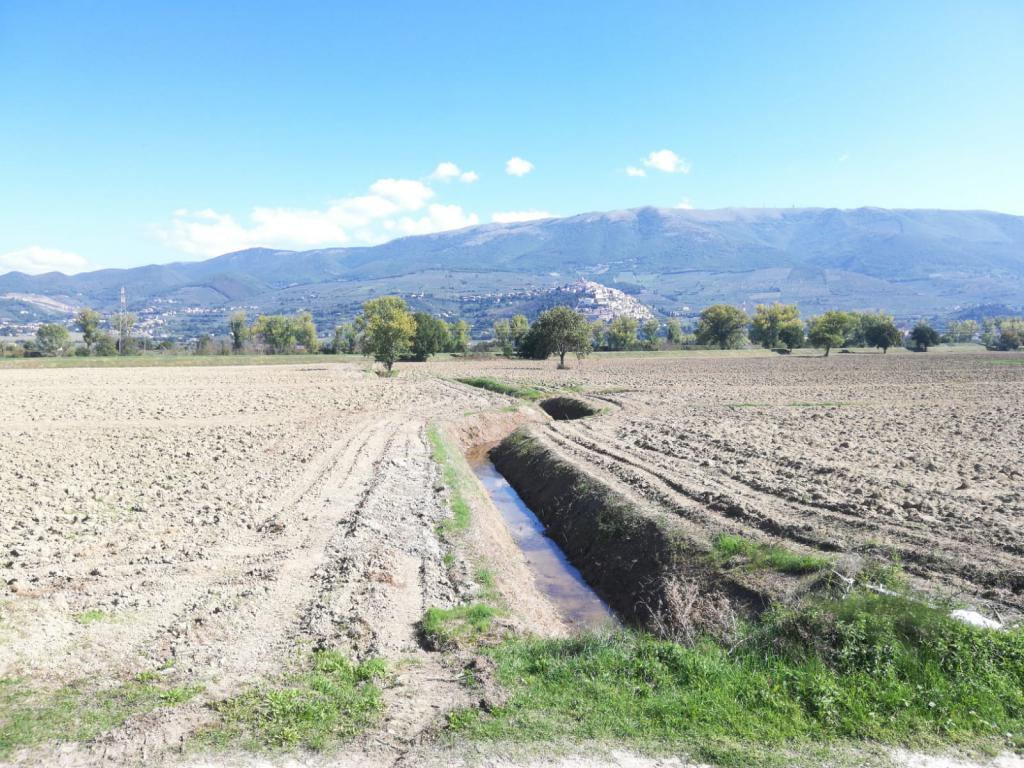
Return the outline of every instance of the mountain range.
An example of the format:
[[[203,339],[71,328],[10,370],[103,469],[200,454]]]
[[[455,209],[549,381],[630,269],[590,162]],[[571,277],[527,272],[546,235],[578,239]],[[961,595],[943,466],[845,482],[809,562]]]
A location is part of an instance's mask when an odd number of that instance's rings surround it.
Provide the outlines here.
[[[393,293],[405,296],[413,307],[471,320],[477,328],[488,327],[494,318],[522,311],[532,315],[557,300],[559,286],[584,278],[624,291],[662,315],[691,316],[710,303],[727,302],[747,307],[774,301],[797,303],[806,316],[831,308],[884,309],[902,318],[967,316],[974,312],[1009,312],[1024,306],[1024,217],[984,211],[813,208],[686,210],[647,207],[509,224],[492,224],[395,240],[377,246],[293,251],[253,248],[202,261],[94,271],[75,275],[10,273],[0,276],[0,322],[15,323],[57,318],[84,304],[106,312],[115,311],[124,286],[131,310],[160,315],[169,331],[220,323],[231,308],[243,307],[254,313],[311,310],[321,327],[353,316],[366,298]]]

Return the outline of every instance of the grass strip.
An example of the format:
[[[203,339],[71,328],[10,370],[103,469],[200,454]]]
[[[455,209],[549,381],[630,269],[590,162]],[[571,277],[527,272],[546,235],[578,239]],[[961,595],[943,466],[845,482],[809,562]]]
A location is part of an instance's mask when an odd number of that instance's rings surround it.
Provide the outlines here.
[[[430,424],[427,428],[427,435],[431,448],[432,458],[441,469],[443,482],[449,493],[449,505],[452,516],[438,525],[438,534],[449,538],[454,534],[464,531],[470,526],[471,509],[464,495],[466,483],[455,460],[455,451],[436,424]]]
[[[51,742],[86,742],[124,723],[130,716],[147,712],[160,707],[179,705],[189,700],[202,690],[201,686],[187,686],[167,687],[154,684],[148,677],[140,678],[117,686],[97,689],[86,682],[71,684],[52,691],[43,691],[32,688],[23,681],[9,678],[0,678],[0,757],[6,757],[15,749],[32,747]]]
[[[733,558],[740,557],[745,559],[744,567],[754,570],[769,569],[784,573],[795,575],[818,572],[831,566],[833,561],[823,556],[797,553],[779,546],[759,543],[737,535],[721,534],[713,541],[712,558],[720,566]]]
[[[535,388],[511,383],[488,377],[465,377],[455,379],[461,383],[511,397],[534,401],[544,398],[547,394]]]
[[[561,639],[511,638],[486,651],[497,661],[499,679],[512,695],[507,703],[486,713],[478,709],[457,710],[448,720],[452,732],[465,738],[505,742],[612,741],[644,748],[685,750],[693,759],[722,766],[767,766],[800,764],[799,755],[820,751],[822,745],[863,747],[890,745],[924,748],[958,746],[985,751],[1024,750],[1024,630],[1000,632],[975,628],[949,618],[946,612],[894,596],[857,592],[847,600],[821,603],[805,610],[773,610],[748,629],[743,643],[728,649],[709,639],[688,647],[632,631]]]
[[[355,665],[338,651],[322,650],[314,653],[309,670],[287,677],[279,685],[255,688],[217,705],[222,723],[203,732],[199,740],[207,745],[224,747],[236,745],[254,751],[301,747],[318,751],[332,744],[355,736],[376,720],[383,708],[381,691],[376,682],[386,675],[386,664],[378,658]]]

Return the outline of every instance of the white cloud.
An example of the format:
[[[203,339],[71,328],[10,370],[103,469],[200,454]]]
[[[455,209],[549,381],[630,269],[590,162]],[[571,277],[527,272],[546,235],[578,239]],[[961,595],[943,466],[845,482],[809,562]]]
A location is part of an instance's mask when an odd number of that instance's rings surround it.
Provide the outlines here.
[[[849,159],[849,154],[845,152],[838,157],[838,162],[841,164],[846,163]]]
[[[534,210],[516,211],[496,212],[492,214],[491,219],[493,223],[509,223],[530,221],[549,218],[553,218],[553,214],[546,211]]]
[[[448,181],[459,176],[460,170],[456,164],[451,162],[440,162],[430,176],[431,179],[444,181]]]
[[[30,274],[40,274],[53,271],[58,271],[67,274],[72,274],[85,270],[88,265],[86,259],[76,253],[53,248],[48,248],[36,245],[0,255],[0,275],[9,271],[18,271]]]
[[[646,172],[641,168],[633,166],[626,167],[626,175],[633,177],[642,177],[646,176]]]
[[[230,214],[208,209],[193,211],[176,209],[169,225],[157,229],[156,235],[172,248],[187,254],[204,257],[260,246],[287,249],[304,249],[333,246],[373,245],[398,236],[430,233],[479,224],[478,214],[464,211],[460,206],[433,202],[435,191],[422,181],[403,179],[380,179],[370,186],[369,194],[342,198],[321,209],[254,207],[242,222]]]
[[[505,169],[507,174],[519,177],[521,177],[529,173],[534,169],[534,164],[520,157],[516,156],[509,159],[506,163]]]
[[[676,209],[691,210],[695,207],[693,205],[689,198],[685,198],[675,206]]]
[[[668,149],[659,150],[651,152],[643,162],[644,166],[667,173],[680,173],[687,174],[691,171],[691,166],[689,162],[681,158],[674,152]]]
[[[397,220],[383,222],[384,228],[396,236],[419,235],[462,228],[479,224],[479,217],[474,213],[465,213],[459,205],[445,205],[437,203],[429,205],[425,216],[417,217],[403,217]]]
[[[370,193],[386,198],[407,209],[418,210],[424,206],[428,200],[434,196],[433,190],[422,182],[414,180],[398,179],[380,179],[370,186]]]
[[[457,164],[450,162],[441,162],[431,174],[429,178],[433,180],[448,182],[457,178],[464,183],[473,183],[479,179],[478,173],[471,171],[462,172]]]

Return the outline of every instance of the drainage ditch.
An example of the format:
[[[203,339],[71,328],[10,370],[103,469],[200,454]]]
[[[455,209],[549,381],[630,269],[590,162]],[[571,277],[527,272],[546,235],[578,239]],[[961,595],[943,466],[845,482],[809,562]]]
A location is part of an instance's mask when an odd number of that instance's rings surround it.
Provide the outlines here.
[[[530,509],[489,459],[485,450],[477,450],[469,458],[471,467],[501,515],[513,539],[522,552],[540,592],[547,597],[570,626],[577,629],[598,629],[616,623],[615,615],[609,607],[590,587],[577,568],[573,566],[559,546],[545,534],[545,526]]]

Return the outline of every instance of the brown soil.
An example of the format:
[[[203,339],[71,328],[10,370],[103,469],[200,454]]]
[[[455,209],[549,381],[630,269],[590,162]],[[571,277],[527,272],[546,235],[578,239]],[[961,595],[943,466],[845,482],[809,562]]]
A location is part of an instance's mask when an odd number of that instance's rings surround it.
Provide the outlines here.
[[[468,411],[492,410],[506,399],[436,379],[380,379],[352,366],[330,364],[304,367],[3,371],[0,470],[0,678],[18,678],[42,689],[83,680],[115,683],[174,662],[164,681],[205,686],[198,704],[158,710],[82,748],[61,750],[66,764],[149,759],[211,719],[203,705],[279,675],[303,648],[337,647],[356,659],[378,656],[400,663],[396,682],[386,690],[385,721],[363,747],[389,764],[451,708],[471,703],[458,661],[421,649],[416,626],[428,607],[455,605],[473,597],[475,554],[461,554],[452,568],[441,561],[446,548],[434,530],[448,514],[446,496],[424,432],[429,420],[462,421]],[[501,557],[502,589],[521,629],[560,632],[560,623],[522,565],[506,533],[495,525],[481,491],[472,535]],[[23,753],[18,760],[27,764],[51,761],[52,753]],[[474,428],[501,438],[503,413],[496,427],[478,419]]]
[[[554,634],[565,629],[533,586],[529,573],[485,497],[471,499],[475,522],[452,568],[434,528],[447,514],[446,497],[426,439],[426,423],[441,420],[464,447],[497,441],[526,419],[551,455],[606,483],[620,495],[707,536],[725,531],[845,558],[898,557],[917,583],[985,608],[1010,612],[1024,609],[1024,466],[1024,365],[996,365],[990,355],[917,355],[605,357],[561,372],[550,362],[460,360],[400,366],[401,376],[386,380],[326,358],[295,366],[245,367],[0,370],[0,677],[18,677],[41,689],[86,679],[115,683],[175,659],[168,682],[204,684],[206,692],[193,702],[136,718],[89,744],[48,747],[15,756],[24,765],[182,762],[174,747],[211,717],[206,704],[281,673],[302,648],[330,646],[359,659],[379,655],[401,664],[397,684],[387,689],[384,723],[341,754],[307,760],[312,765],[391,765],[424,754],[415,744],[452,708],[471,700],[459,678],[463,661],[422,650],[415,625],[429,605],[448,606],[473,598],[477,588],[469,578],[479,557],[490,557],[515,627]],[[603,411],[587,419],[553,421],[536,410],[528,417],[505,411],[514,400],[450,381],[456,376],[487,376],[554,388],[572,385]],[[255,764],[247,756],[217,757],[216,764]]]
[[[897,559],[918,585],[1004,614],[1024,610],[1024,474],[1020,446],[1024,444],[1024,365],[995,363],[1017,356],[932,353],[924,354],[857,354],[825,357],[732,356],[605,357],[568,371],[515,360],[480,365],[473,373],[538,385],[581,387],[588,399],[606,403],[610,408],[597,417],[547,423],[542,433],[548,447],[626,496],[638,499],[703,531],[708,538],[723,531],[844,559]]]

